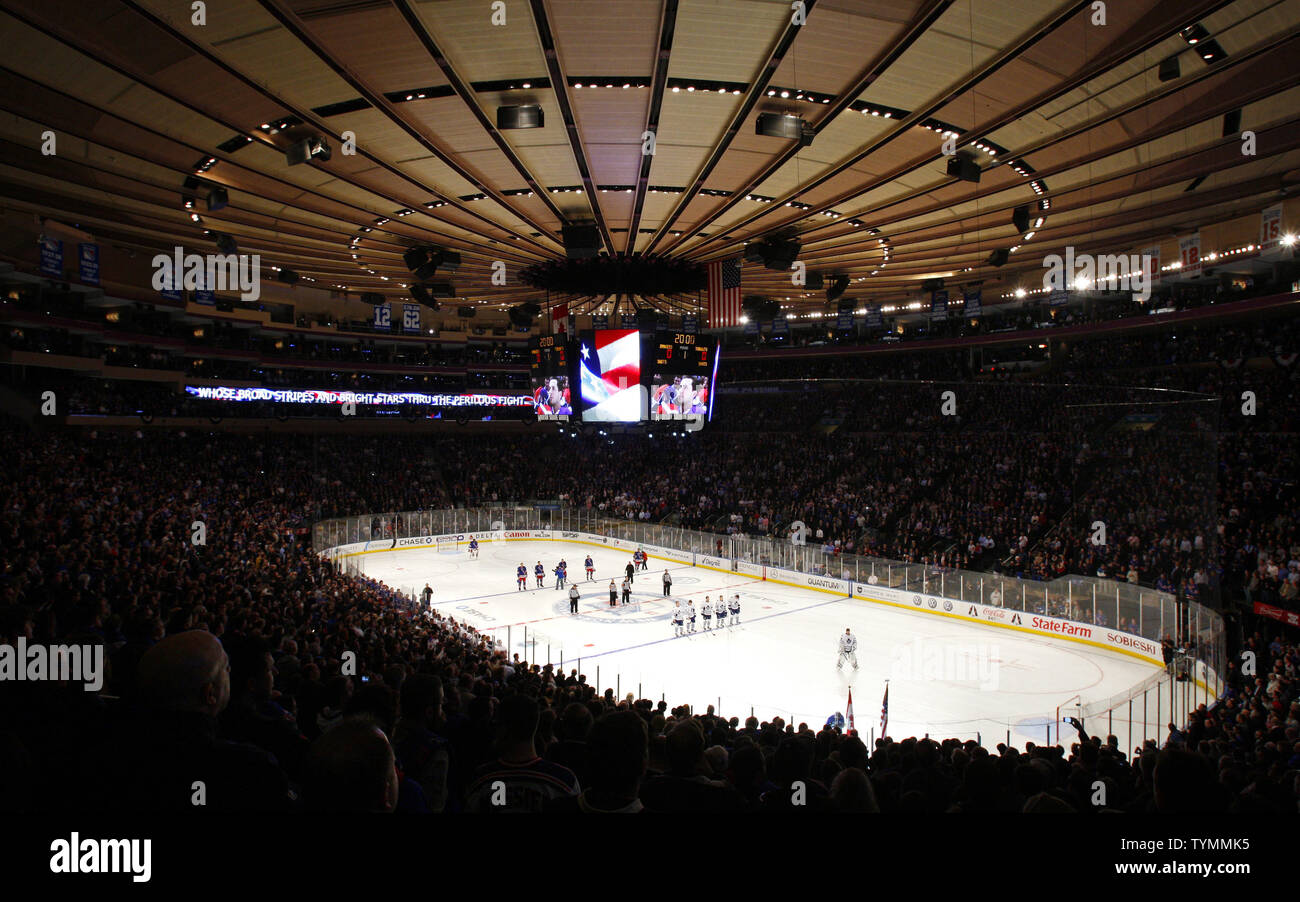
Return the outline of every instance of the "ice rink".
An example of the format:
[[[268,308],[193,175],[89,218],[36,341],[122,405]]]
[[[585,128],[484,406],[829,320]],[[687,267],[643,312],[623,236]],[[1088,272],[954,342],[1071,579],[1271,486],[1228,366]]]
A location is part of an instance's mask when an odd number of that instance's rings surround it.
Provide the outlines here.
[[[1084,704],[1121,694],[1156,673],[1159,668],[1132,657],[1081,644],[916,612],[654,558],[635,577],[631,606],[609,607],[608,581],[622,582],[629,554],[574,541],[483,542],[478,559],[471,558],[463,543],[455,554],[425,548],[364,552],[353,559],[365,574],[412,594],[431,584],[434,608],[493,636],[527,661],[576,667],[600,688],[702,709],[712,703],[723,716],[773,718],[820,727],[834,712],[844,712],[852,688],[856,726],[864,738],[879,736],[882,694],[889,679],[889,736],[978,737],[989,748],[1009,737],[1014,745],[1046,741],[1058,707],[1079,698]],[[741,594],[741,622],[705,632],[701,618],[693,635],[675,638],[662,582],[665,567],[671,572],[674,599]],[[837,643],[847,626],[858,638],[858,670],[837,670]],[[569,614],[568,592],[556,590],[552,570],[563,556],[571,580],[582,592],[578,614]],[[528,566],[528,590],[516,589],[516,566]],[[545,587],[537,590],[532,568],[540,560],[546,570]],[[1068,725],[1059,736],[1053,727],[1050,741],[1070,743],[1076,736]],[[595,565],[595,582],[587,581],[582,562],[589,553]],[[1086,724],[1090,731],[1105,735],[1107,723]],[[1115,734],[1127,745],[1124,731],[1114,722]]]

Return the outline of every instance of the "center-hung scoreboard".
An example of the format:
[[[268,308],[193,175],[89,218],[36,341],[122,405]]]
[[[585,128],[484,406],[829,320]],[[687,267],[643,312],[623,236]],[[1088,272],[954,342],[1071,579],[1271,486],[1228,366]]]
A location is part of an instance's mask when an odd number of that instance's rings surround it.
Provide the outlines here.
[[[630,423],[665,420],[704,421],[711,419],[719,356],[716,338],[685,331],[660,328],[650,332],[633,329],[580,330],[572,336],[552,335],[534,337],[530,342],[529,361],[535,408],[539,419],[596,423]]]

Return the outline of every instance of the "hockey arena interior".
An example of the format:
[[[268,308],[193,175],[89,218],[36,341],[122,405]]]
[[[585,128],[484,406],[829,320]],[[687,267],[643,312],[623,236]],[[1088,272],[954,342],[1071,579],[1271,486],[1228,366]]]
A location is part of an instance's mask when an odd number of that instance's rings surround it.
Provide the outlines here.
[[[1254,0],[802,0],[238,0],[5,0],[0,18],[0,414],[6,462],[0,487],[0,808],[9,814],[266,814],[719,813],[1296,814],[1300,803],[1300,262],[1300,4]]]

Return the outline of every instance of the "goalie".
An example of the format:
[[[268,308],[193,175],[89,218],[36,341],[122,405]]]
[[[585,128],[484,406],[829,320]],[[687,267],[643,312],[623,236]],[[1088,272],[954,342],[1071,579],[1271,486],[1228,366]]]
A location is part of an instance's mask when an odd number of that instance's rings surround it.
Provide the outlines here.
[[[855,671],[859,667],[856,656],[857,641],[856,637],[852,636],[850,630],[846,628],[845,633],[839,639],[839,653],[837,665],[837,670],[841,669],[846,660],[850,662]]]

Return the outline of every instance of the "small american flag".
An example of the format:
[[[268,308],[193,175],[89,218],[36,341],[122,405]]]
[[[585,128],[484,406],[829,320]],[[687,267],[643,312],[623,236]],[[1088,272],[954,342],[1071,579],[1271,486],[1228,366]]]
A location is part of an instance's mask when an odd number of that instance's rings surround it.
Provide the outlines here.
[[[887,681],[882,703],[881,724],[881,735],[882,739],[886,735],[888,720],[888,707],[889,685]]]
[[[741,257],[735,257],[730,259],[715,261],[708,264],[708,322],[711,329],[739,325],[742,305],[741,292]]]

